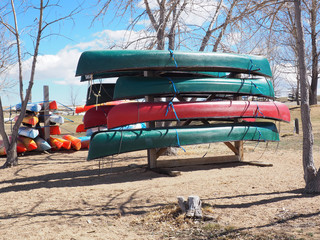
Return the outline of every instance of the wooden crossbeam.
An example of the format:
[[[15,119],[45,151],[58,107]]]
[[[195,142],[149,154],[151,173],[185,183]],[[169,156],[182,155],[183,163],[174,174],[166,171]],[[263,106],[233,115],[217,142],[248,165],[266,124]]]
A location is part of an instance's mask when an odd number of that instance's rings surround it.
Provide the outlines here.
[[[239,156],[235,155],[230,155],[226,156],[217,156],[213,157],[197,158],[182,159],[166,160],[161,160],[157,161],[157,168],[174,167],[186,166],[195,165],[200,165],[216,163],[221,163],[238,162],[240,161]]]

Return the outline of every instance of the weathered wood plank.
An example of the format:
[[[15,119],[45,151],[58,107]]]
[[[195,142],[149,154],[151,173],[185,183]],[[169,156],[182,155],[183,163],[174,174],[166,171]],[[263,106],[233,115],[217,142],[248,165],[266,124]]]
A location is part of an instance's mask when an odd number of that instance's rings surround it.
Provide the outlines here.
[[[219,163],[239,162],[240,161],[239,156],[235,155],[230,155],[228,156],[219,156],[211,157],[199,158],[195,158],[167,160],[158,160],[157,163],[157,167],[161,168],[172,167],[186,166],[197,165],[201,165]]]
[[[148,168],[152,169],[153,168],[157,168],[157,160],[158,156],[157,155],[157,150],[155,149],[149,149],[147,150],[148,162]],[[154,97],[150,96],[146,96],[145,98],[147,102],[154,102]],[[148,128],[155,128],[155,122],[148,122],[147,125]],[[150,74],[149,72],[145,72],[146,75]]]

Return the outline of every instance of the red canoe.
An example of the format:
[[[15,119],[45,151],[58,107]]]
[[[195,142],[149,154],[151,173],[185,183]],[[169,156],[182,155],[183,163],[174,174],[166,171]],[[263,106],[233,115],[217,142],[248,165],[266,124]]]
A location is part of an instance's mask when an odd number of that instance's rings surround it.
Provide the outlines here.
[[[107,124],[107,116],[109,112],[114,106],[114,105],[107,105],[105,106],[100,106],[89,109],[85,114],[83,118],[84,128],[86,129],[95,127],[100,126],[106,126]]]
[[[104,106],[112,106],[127,102],[129,101],[121,100],[116,100],[118,101],[114,101],[103,103],[98,104],[94,105],[87,105],[77,106],[75,110],[75,113],[87,112],[89,110],[93,108]]]
[[[289,122],[290,120],[290,112],[287,106],[279,102],[265,102],[243,101],[208,101],[204,102],[174,102],[172,105],[167,102],[156,102],[152,103],[148,102],[140,102],[121,104],[113,107],[108,113],[107,124],[108,129],[141,122],[158,121],[184,119],[182,120],[191,119],[223,119],[248,118],[263,118]]]

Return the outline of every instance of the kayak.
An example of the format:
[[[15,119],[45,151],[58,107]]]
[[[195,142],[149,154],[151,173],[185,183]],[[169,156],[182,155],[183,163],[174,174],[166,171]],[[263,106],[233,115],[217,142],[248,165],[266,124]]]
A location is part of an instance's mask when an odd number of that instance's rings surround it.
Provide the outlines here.
[[[84,129],[84,124],[82,123],[83,124],[79,124],[76,129],[76,133],[86,132],[85,127]]]
[[[54,99],[53,101],[49,101],[49,110],[57,110],[58,108],[57,103]],[[44,103],[40,103],[41,107],[41,110],[44,110]]]
[[[50,115],[49,118],[50,122],[56,124],[56,123],[61,124],[65,123],[64,122],[64,117],[60,115]]]
[[[49,143],[42,138],[38,136],[33,140],[36,142],[37,147],[37,151],[46,151],[51,149],[51,147]]]
[[[27,149],[26,147],[23,143],[23,142],[18,139],[17,140],[17,145],[16,150],[17,148],[17,153],[23,153],[27,151]],[[6,149],[5,149],[3,140],[0,140],[0,156],[3,156],[7,154]],[[11,138],[10,136],[10,140],[11,142]]]
[[[53,125],[49,126],[50,128],[50,135],[59,135],[61,134],[61,130],[59,126],[57,125]],[[43,136],[44,134],[44,127],[41,127],[40,130],[42,134]]]
[[[253,55],[245,55],[228,53],[208,52],[189,52],[157,50],[101,50],[97,51],[86,51],[82,53],[79,59],[76,71],[76,76],[83,76],[82,81],[98,78],[128,76],[128,74],[137,73],[141,74],[145,71],[191,71],[214,72],[223,72],[244,73],[269,77],[273,77],[268,60],[264,57]],[[86,76],[87,75],[94,75],[92,76]]]
[[[35,112],[39,112],[41,109],[41,105],[36,103],[28,103],[26,109],[26,111]],[[21,110],[22,104],[20,103],[16,105],[16,110],[19,111]]]
[[[79,150],[81,149],[81,140],[79,138],[69,135],[65,135],[64,134],[63,139],[67,140],[71,142],[71,145],[73,149],[78,151]]]
[[[18,141],[21,141],[25,147],[26,147],[27,151],[31,151],[37,149],[37,145],[34,139],[28,138],[30,137],[18,136]]]
[[[187,145],[199,144],[217,142],[242,141],[279,141],[279,135],[275,124],[270,122],[261,122],[257,123],[230,123],[205,126],[188,126],[172,128],[163,128],[119,131],[107,131],[97,132],[92,135],[90,141],[90,145],[87,160],[90,160],[122,153],[148,149],[170,147],[177,147]]]
[[[90,136],[84,136],[80,137],[77,137],[80,139],[81,143],[81,149],[89,149],[90,143]]]
[[[32,126],[36,125],[39,121],[38,117],[32,115],[28,115],[24,117],[22,121],[23,124],[31,125]],[[15,121],[17,121],[18,117],[17,115],[15,118]]]
[[[29,127],[21,126],[20,128],[19,126],[18,133],[19,135],[34,139],[35,138],[39,135],[39,133],[38,129],[31,128]]]
[[[234,96],[248,95],[255,96],[259,96],[274,99],[274,90],[271,81],[264,78],[247,78],[243,79],[237,78],[165,78],[140,77],[119,77],[116,84],[114,92],[114,100],[127,99],[135,99],[142,98],[146,96],[165,97],[171,97],[175,95],[194,97],[202,97],[206,98],[211,95],[231,94]]]
[[[170,120],[177,120],[175,121],[191,119],[196,120],[202,119],[211,120],[231,120],[239,118],[262,118],[288,122],[290,122],[290,113],[289,109],[285,104],[278,102],[232,101],[206,101],[204,102],[137,102],[127,103],[115,106],[110,110],[106,119],[108,129],[127,125],[142,122]]]

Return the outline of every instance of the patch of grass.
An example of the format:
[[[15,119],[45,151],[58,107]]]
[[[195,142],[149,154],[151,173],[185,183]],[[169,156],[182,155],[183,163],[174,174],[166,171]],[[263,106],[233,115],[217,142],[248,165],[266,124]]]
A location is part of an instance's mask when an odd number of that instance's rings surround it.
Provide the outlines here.
[[[306,234],[308,235],[306,236],[313,237],[314,235],[314,234],[310,232]]]
[[[225,226],[218,223],[216,219],[208,221],[186,218],[177,204],[169,204],[160,208],[155,211],[145,215],[131,223],[131,226],[135,227],[139,227],[151,232],[158,236],[162,237],[159,239],[168,239],[172,238],[177,239],[208,239],[229,240],[233,239],[252,240],[292,240],[297,239],[292,236],[287,235],[282,233],[266,232],[262,234],[258,233],[258,234],[247,231],[239,230],[236,226],[228,225]],[[202,210],[204,215],[214,213],[214,208],[209,204],[203,203],[203,207]]]

